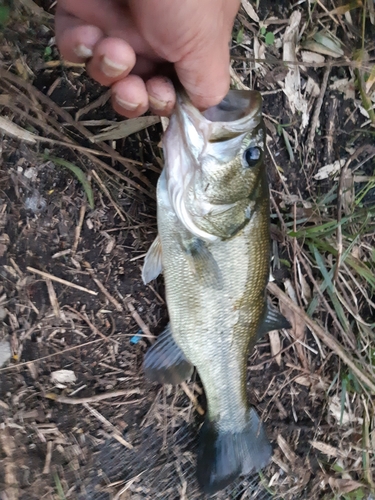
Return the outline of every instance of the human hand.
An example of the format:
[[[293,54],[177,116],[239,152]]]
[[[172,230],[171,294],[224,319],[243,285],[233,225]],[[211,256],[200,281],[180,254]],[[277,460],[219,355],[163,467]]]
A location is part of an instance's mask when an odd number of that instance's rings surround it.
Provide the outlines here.
[[[112,105],[117,112],[130,118],[141,115],[149,109],[157,115],[169,115],[174,107],[176,97],[173,85],[166,76],[173,69],[195,106],[202,109],[218,104],[229,90],[229,45],[234,19],[240,4],[240,0],[58,0],[55,22],[57,44],[64,58],[72,62],[86,62],[89,75],[101,84],[112,87]]]

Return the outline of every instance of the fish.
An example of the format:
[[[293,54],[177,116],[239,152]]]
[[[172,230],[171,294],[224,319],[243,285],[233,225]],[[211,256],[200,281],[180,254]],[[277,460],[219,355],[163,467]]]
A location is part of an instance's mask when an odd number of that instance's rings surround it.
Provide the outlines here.
[[[176,105],[163,138],[164,167],[157,184],[157,217],[158,235],[146,255],[141,275],[145,285],[163,272],[169,324],[146,353],[144,360],[144,372],[149,379],[157,383],[178,384],[190,378],[195,367],[204,387],[207,403],[205,420],[199,432],[197,460],[197,479],[203,492],[212,494],[223,489],[238,477],[258,471],[267,465],[272,454],[272,447],[257,412],[250,406],[247,395],[247,363],[249,354],[258,340],[268,331],[290,327],[289,322],[267,302],[266,293],[270,267],[270,211],[269,190],[265,165],[265,131],[262,119],[262,99],[259,92],[252,90],[230,90],[220,104],[201,112],[194,107],[184,92],[178,91]]]

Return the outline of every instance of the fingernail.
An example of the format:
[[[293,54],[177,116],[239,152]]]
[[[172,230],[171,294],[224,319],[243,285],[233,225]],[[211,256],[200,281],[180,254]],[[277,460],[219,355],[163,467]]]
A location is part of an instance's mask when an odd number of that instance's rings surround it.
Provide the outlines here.
[[[112,78],[115,77],[119,76],[123,73],[128,69],[128,65],[121,64],[110,59],[105,56],[104,55],[102,61],[101,65],[101,69],[105,75]]]
[[[75,54],[79,57],[84,59],[88,59],[92,57],[93,55],[93,51],[88,47],[82,44],[78,44],[74,49]]]
[[[138,103],[133,103],[122,99],[115,95],[115,99],[119,106],[127,110],[132,111],[136,110],[138,108],[140,104]]]
[[[150,107],[157,111],[164,111],[168,104],[168,102],[161,100],[158,99],[149,95],[149,98],[148,96]]]

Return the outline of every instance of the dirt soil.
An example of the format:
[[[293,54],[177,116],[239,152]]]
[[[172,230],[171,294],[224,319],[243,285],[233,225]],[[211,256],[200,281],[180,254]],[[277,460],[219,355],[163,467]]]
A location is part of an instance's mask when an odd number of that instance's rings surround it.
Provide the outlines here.
[[[52,140],[34,143],[0,134],[0,341],[10,340],[11,360],[0,369],[0,496],[2,500],[78,499],[82,500],[139,499],[203,499],[195,481],[195,440],[202,418],[194,407],[206,405],[199,382],[194,379],[184,387],[162,387],[146,381],[142,369],[143,358],[153,335],[157,336],[168,322],[162,278],[145,287],[140,276],[142,260],[156,233],[155,185],[162,166],[161,127],[159,123],[119,141],[114,146],[122,161],[107,152],[89,156],[82,150],[67,146],[67,137],[81,148],[94,148],[87,136],[67,122],[67,114],[79,120],[92,134],[100,131],[104,125],[119,121],[106,99],[107,91],[87,78],[84,68],[60,64],[50,18],[31,20],[24,12],[7,24],[0,36],[2,58],[0,71],[9,70],[15,78],[1,81],[2,114],[22,127]],[[315,337],[308,331],[304,340],[308,354],[308,366],[304,366],[292,335],[282,334],[281,359],[274,355],[268,335],[258,343],[249,361],[249,398],[263,419],[274,448],[273,462],[260,476],[248,478],[214,497],[219,499],[272,498],[310,499],[334,497],[322,462],[331,460],[310,443],[321,441],[333,424],[327,411],[326,390],[340,362],[331,352],[323,356]],[[326,90],[312,159],[301,167],[305,137],[296,132],[300,127],[301,115],[291,113],[285,94],[273,85],[277,66],[250,83],[264,94],[264,114],[270,139],[267,163],[274,204],[287,220],[292,220],[292,194],[308,200],[330,190],[332,180],[318,183],[311,180],[319,167],[340,158],[347,149],[373,143],[373,136],[358,132],[366,118],[356,111],[352,101],[336,90]],[[273,212],[272,239],[282,265],[273,271],[277,285],[294,278],[292,270],[285,262],[291,254]],[[83,184],[60,160],[71,162],[87,174],[93,190],[94,205],[91,209]],[[325,68],[303,68],[302,78],[322,82]],[[285,126],[296,152],[295,162],[291,161],[278,124]],[[240,48],[233,47],[233,68],[243,74]],[[49,135],[40,127],[46,114],[57,124]],[[330,77],[343,78],[349,70],[333,66]],[[291,5],[284,1],[276,14],[283,19],[287,15]],[[271,16],[272,6],[261,2],[261,16]],[[327,147],[327,134],[334,130],[333,148]],[[286,181],[290,198],[281,195]],[[339,442],[337,436],[332,436],[332,448]],[[103,102],[85,109],[101,97]],[[250,75],[242,80],[249,86]],[[15,112],[17,105],[25,114]],[[327,318],[321,309],[322,322]]]

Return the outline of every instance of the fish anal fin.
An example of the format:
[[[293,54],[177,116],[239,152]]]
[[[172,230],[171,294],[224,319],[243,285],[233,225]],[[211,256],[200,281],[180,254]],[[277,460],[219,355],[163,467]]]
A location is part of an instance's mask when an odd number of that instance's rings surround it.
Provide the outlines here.
[[[267,304],[266,312],[263,320],[258,329],[257,338],[261,338],[264,334],[274,330],[287,329],[291,328],[290,322],[277,310]]]
[[[272,454],[272,449],[258,416],[254,409],[249,409],[249,421],[246,428],[236,433],[223,432],[217,424],[206,420],[201,429],[198,453],[197,474],[199,484],[205,493],[212,494],[226,487],[239,476],[258,471],[267,465]]]
[[[145,285],[146,284],[153,280],[157,278],[162,271],[162,249],[161,242],[159,234],[155,239],[148,251],[145,258],[144,263],[142,270],[142,279]]]
[[[180,348],[176,343],[172,337],[170,325],[168,324],[164,331],[160,334],[157,340],[146,353],[143,365],[146,377],[152,381],[162,384],[169,384],[176,385],[190,378],[193,372],[194,367],[187,359]]]

